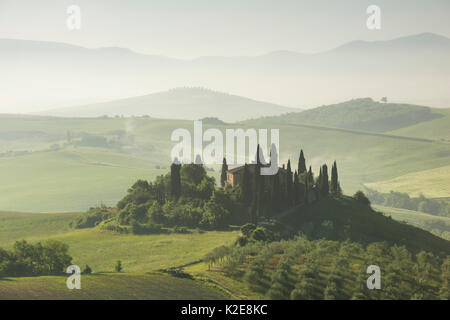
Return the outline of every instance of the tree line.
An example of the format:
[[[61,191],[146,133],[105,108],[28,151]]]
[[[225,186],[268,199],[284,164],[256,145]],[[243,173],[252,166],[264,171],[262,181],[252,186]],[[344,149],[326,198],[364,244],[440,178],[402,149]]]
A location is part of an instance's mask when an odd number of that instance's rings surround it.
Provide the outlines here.
[[[39,242],[32,244],[24,240],[20,241],[16,241],[11,251],[0,248],[0,277],[5,276],[23,276],[46,275],[54,275],[64,273],[66,267],[67,267],[71,264],[72,258],[68,253],[68,245],[56,240],[48,240],[43,243]]]

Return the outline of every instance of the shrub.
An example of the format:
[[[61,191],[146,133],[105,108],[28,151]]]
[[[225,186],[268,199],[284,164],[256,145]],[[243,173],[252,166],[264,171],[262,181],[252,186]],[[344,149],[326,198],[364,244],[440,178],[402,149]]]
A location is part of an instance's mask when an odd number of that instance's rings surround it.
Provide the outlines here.
[[[353,196],[353,198],[363,205],[370,206],[370,201],[365,195],[362,191],[357,191]]]
[[[122,265],[120,260],[119,259],[116,263],[115,267],[115,271],[120,273],[121,271],[122,273]]]
[[[84,274],[90,274],[92,273],[92,269],[86,264],[86,265],[83,271],[81,272]]]
[[[99,223],[112,217],[114,212],[113,208],[100,207],[98,208],[93,208],[89,209],[89,211],[82,213],[74,218],[74,220],[69,223],[70,227],[77,229],[86,228],[92,228],[98,225]]]

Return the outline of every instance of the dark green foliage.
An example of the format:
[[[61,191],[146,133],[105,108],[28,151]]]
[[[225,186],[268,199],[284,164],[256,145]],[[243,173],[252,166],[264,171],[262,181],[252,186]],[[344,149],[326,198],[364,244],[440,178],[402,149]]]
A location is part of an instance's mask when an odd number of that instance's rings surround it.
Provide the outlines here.
[[[274,237],[271,231],[270,231],[263,227],[258,227],[252,231],[250,235],[250,239],[257,241],[272,241]]]
[[[226,159],[224,156],[221,171],[221,179],[220,177],[221,186],[224,187],[226,183],[227,177],[228,166],[226,160]]]
[[[385,243],[376,242],[366,246],[357,243],[322,240],[309,241],[300,236],[288,241],[265,243],[261,242],[255,243],[250,242],[246,245],[230,247],[225,254],[214,260],[237,280],[242,279],[250,289],[260,293],[271,299],[281,299],[310,300],[314,299],[345,300],[399,299],[403,300],[416,299],[448,299],[448,282],[450,278],[450,261],[448,257],[440,259],[430,252],[421,252],[414,256],[403,246],[390,246]],[[366,285],[369,275],[366,268],[371,265],[378,265],[381,271],[381,290],[369,290]],[[246,269],[244,273],[236,271]]]
[[[256,229],[256,225],[251,223],[247,223],[241,227],[241,231],[244,236],[246,237],[250,237],[251,233]]]
[[[321,195],[323,196],[327,196],[329,193],[329,185],[328,168],[326,164],[324,164],[321,169],[321,171],[319,177],[319,190]]]
[[[121,260],[117,260],[114,270],[119,273],[122,272],[123,268],[122,270],[122,265]]]
[[[146,234],[157,234],[162,232],[162,225],[150,223],[142,223],[135,221],[134,220],[131,224],[131,230],[133,234],[143,235]]]
[[[330,191],[333,195],[338,196],[340,196],[342,193],[339,182],[338,177],[338,173],[336,161],[334,161],[331,172]]]
[[[181,193],[181,175],[180,177],[181,164],[173,163],[171,165],[171,171],[170,176],[171,182],[170,186],[171,194],[173,198],[177,199],[180,197]]]
[[[0,248],[0,276],[20,276],[43,275],[62,274],[71,263],[72,259],[68,253],[68,245],[56,240],[48,240],[43,243],[39,242],[35,244],[31,244],[24,240],[15,243],[11,251],[5,250]]]
[[[287,180],[286,187],[286,207],[290,207],[294,202],[294,193],[293,178],[293,174],[291,168],[290,160],[288,160],[287,166],[287,170],[286,168],[287,173],[286,180]]]
[[[366,206],[370,206],[370,201],[365,195],[362,191],[357,191],[353,196],[353,198],[361,204]]]
[[[114,208],[108,208],[103,206],[98,208],[92,208],[88,211],[77,216],[68,224],[73,228],[79,229],[84,228],[91,228],[96,226],[102,221],[106,220],[114,216]]]
[[[304,158],[303,150],[301,150],[300,153],[298,164],[298,174],[304,174],[302,173],[306,172],[306,165],[305,156]]]
[[[90,266],[86,264],[86,265],[83,271],[82,272],[83,274],[87,274],[87,275],[92,273],[92,269],[89,267]]]
[[[367,195],[370,200],[375,204],[391,207],[400,208],[428,213],[434,215],[442,216],[446,217],[450,217],[450,201],[447,199],[429,199],[422,195],[415,198],[411,198],[408,194],[404,193],[391,191],[390,193],[380,193],[374,190],[368,189],[366,188]]]

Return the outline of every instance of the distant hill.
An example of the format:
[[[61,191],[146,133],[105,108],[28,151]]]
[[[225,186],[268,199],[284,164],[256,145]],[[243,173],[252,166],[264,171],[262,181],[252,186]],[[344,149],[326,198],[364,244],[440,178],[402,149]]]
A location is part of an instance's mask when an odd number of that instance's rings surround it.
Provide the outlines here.
[[[309,124],[356,130],[378,132],[386,132],[395,130],[439,118],[443,118],[445,115],[440,114],[438,109],[431,110],[430,108],[416,105],[377,102],[369,98],[363,98],[347,101],[342,103],[319,107],[312,109],[264,119],[265,122],[285,123],[296,124]]]
[[[238,96],[210,90],[201,88],[179,88],[171,90],[132,98],[116,100],[108,102],[46,111],[40,113],[48,115],[70,117],[96,117],[104,115],[113,116],[117,115],[132,116],[137,116],[148,115],[152,117],[161,118],[196,120],[209,117],[214,117],[227,122],[231,122],[264,116],[273,115],[278,115],[284,113],[291,112],[296,109],[250,99]]]
[[[143,95],[149,92],[156,92],[183,86],[200,86],[288,106],[310,106],[328,104],[357,97],[372,97],[379,98],[386,96],[393,101],[443,107],[450,106],[450,92],[448,88],[450,69],[450,39],[436,34],[425,33],[384,41],[354,41],[324,52],[312,54],[284,51],[277,51],[257,56],[215,57],[201,57],[191,60],[180,60],[162,56],[142,54],[123,48],[87,48],[60,43],[11,39],[0,39],[0,61],[2,97],[0,112],[24,112],[88,104]]]

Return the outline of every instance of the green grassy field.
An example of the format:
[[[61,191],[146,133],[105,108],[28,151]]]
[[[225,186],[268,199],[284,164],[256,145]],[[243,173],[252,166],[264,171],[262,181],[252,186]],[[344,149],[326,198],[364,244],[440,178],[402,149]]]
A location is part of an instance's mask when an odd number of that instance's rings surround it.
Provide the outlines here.
[[[49,239],[57,239],[69,244],[69,253],[73,258],[72,263],[78,265],[82,268],[87,264],[92,268],[95,274],[82,277],[82,290],[67,290],[65,282],[68,277],[58,276],[9,278],[0,279],[0,299],[198,299],[222,299],[230,296],[227,291],[206,281],[198,281],[177,278],[156,272],[157,270],[186,265],[200,260],[215,247],[233,244],[239,231],[217,231],[201,232],[193,231],[189,234],[127,235],[104,232],[94,229],[73,230],[67,226],[77,213],[34,213],[0,212],[0,248],[11,248],[15,241],[24,239],[31,242],[42,241]],[[111,274],[117,261],[121,260],[125,274]]]
[[[194,280],[178,278],[161,274],[104,274],[82,275],[80,290],[68,290],[66,284],[67,277],[63,276],[53,276],[10,278],[0,279],[0,300],[28,299],[37,300],[45,299],[60,300],[69,299],[74,300],[78,299],[95,300],[100,299],[141,300],[164,299],[171,300],[188,299],[193,300],[226,299],[227,296]]]
[[[388,193],[392,190],[407,193],[412,197],[417,197],[421,194],[429,198],[434,198],[449,197],[450,193],[450,166],[436,168],[407,174],[388,180],[364,184],[369,188],[382,193]]]
[[[394,130],[389,133],[412,137],[424,138],[428,138],[438,140],[445,140],[446,142],[450,142],[450,132],[449,128],[450,118],[450,109],[432,109],[433,113],[438,113],[444,116],[444,117],[430,121],[419,123],[405,128]]]
[[[0,247],[10,248],[16,240],[43,241],[47,239],[57,239],[63,241],[69,245],[69,253],[73,258],[73,263],[82,266],[87,264],[96,272],[107,272],[113,271],[117,260],[121,260],[125,272],[147,272],[172,267],[176,267],[202,259],[204,255],[214,248],[223,245],[231,244],[237,238],[237,231],[220,231],[200,232],[194,231],[189,234],[126,235],[90,229],[73,230],[67,227],[69,222],[75,215],[71,213],[51,214],[18,214],[4,211],[0,216]]]

